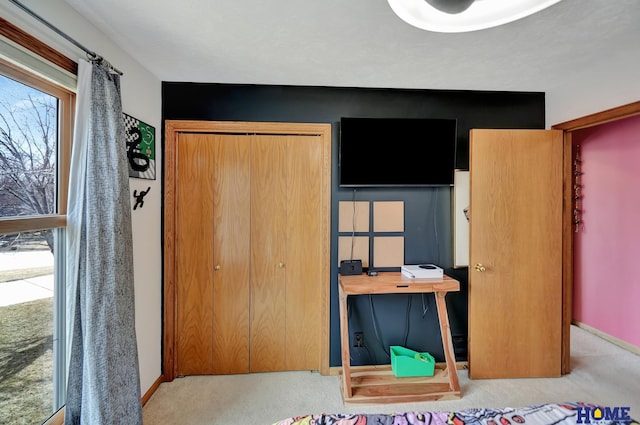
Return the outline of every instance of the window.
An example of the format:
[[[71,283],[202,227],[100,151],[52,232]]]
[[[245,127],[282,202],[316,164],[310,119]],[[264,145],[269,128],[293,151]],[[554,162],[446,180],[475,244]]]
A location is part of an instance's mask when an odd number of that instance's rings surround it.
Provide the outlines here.
[[[64,405],[66,384],[64,266],[64,235],[74,98],[73,92],[10,62],[0,58],[0,410],[6,423],[40,424]]]

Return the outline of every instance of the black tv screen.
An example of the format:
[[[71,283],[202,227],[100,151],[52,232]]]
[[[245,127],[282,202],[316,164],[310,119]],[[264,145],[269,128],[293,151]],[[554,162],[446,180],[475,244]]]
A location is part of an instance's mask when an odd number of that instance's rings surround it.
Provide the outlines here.
[[[343,117],[340,123],[339,164],[339,186],[344,187],[379,187],[392,186],[401,187],[440,186],[453,185],[457,135],[455,119],[387,118],[365,118]]]

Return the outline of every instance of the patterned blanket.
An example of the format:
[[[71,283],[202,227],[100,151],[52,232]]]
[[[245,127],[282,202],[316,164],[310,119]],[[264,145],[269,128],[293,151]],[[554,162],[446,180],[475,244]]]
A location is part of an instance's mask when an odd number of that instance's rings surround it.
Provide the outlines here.
[[[275,423],[274,425],[518,425],[522,424],[535,425],[640,425],[629,416],[629,409],[624,407],[608,407],[579,402],[570,402],[566,403],[534,405],[522,408],[505,408],[499,409],[477,408],[448,412],[408,412],[392,414],[319,414],[288,418]]]

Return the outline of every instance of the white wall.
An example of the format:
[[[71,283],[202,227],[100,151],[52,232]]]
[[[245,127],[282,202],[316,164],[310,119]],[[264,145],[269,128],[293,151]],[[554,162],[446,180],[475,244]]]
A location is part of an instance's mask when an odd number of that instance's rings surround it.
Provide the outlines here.
[[[545,94],[547,127],[598,112],[635,102],[640,101],[640,80],[637,75],[640,67],[640,57],[637,53],[638,39],[631,33],[625,43],[619,43],[613,46],[608,50],[603,50],[599,60],[582,67],[576,66],[570,79],[570,83],[547,89]],[[605,31],[600,35],[604,37]]]
[[[555,88],[546,92],[545,96],[547,128],[560,123],[631,103],[640,101],[640,82],[637,71],[640,67],[640,56],[629,55],[621,60],[617,65],[608,67],[601,64],[593,64],[601,69],[600,73],[590,73],[588,77],[581,76],[579,68],[576,72],[575,78],[570,85]]]
[[[132,211],[134,251],[136,314],[136,329],[138,341],[142,395],[148,390],[161,374],[161,326],[162,322],[161,297],[162,282],[161,277],[161,189],[162,161],[160,148],[161,134],[161,82],[141,64],[116,46],[83,18],[63,0],[23,0],[22,3],[85,46],[101,55],[124,73],[121,80],[123,111],[154,127],[156,131],[156,180],[130,179],[131,191],[152,188],[145,198],[143,207]],[[83,52],[7,1],[0,2],[0,16],[28,32],[75,60],[86,57]]]

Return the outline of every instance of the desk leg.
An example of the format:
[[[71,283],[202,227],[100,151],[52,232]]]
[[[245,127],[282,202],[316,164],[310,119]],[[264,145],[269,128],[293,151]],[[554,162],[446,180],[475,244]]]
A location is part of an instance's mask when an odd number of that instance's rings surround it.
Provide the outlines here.
[[[445,299],[446,292],[436,292],[436,302],[442,338],[443,346],[450,386],[451,390],[454,391],[459,392],[460,388],[457,371],[449,323]]]
[[[347,309],[347,296],[339,284],[339,305],[340,321],[341,343],[342,364],[343,396],[345,400],[352,397],[351,379],[350,360],[349,335],[349,329]]]

